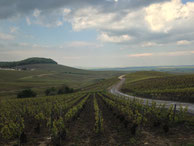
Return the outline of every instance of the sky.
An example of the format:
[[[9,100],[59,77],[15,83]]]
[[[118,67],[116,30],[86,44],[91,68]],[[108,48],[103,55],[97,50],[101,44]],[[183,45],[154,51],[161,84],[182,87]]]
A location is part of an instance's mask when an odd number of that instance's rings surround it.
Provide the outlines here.
[[[16,61],[32,57],[41,57],[52,58],[60,64],[75,67],[95,68],[96,67],[120,67],[143,66],[185,65],[194,65],[194,0],[105,0],[19,0],[0,0],[0,61]]]

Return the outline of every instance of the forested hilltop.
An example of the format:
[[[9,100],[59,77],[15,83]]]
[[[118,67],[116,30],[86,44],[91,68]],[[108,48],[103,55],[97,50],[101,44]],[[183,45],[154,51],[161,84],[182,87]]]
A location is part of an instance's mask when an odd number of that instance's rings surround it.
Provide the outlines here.
[[[48,58],[44,58],[32,57],[34,58],[29,58],[21,61],[7,62],[0,62],[0,67],[3,68],[13,68],[19,66],[27,65],[36,64],[56,64],[58,63],[53,60]]]

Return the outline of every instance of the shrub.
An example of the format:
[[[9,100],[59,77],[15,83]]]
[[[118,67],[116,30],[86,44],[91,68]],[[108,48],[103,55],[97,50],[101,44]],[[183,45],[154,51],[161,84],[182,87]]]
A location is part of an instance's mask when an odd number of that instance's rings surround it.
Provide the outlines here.
[[[52,88],[49,88],[45,90],[45,94],[46,96],[55,95],[57,94],[57,89],[54,87],[50,87]]]
[[[26,89],[22,91],[17,94],[17,98],[23,98],[34,97],[38,96],[36,95],[38,94],[30,89]]]
[[[58,94],[64,94],[69,93],[73,93],[75,91],[73,89],[68,87],[69,86],[64,85],[58,90]]]

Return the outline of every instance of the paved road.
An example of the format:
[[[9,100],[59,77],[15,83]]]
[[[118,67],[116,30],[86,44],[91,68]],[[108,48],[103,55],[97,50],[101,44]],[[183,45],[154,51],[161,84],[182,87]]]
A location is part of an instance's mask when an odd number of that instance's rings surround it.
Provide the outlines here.
[[[154,101],[158,104],[165,104],[166,106],[167,107],[168,107],[173,104],[173,105],[176,104],[177,106],[177,110],[179,110],[181,104],[183,108],[184,107],[188,106],[188,112],[192,114],[194,114],[194,104],[188,103],[187,103],[172,101],[156,100],[144,98],[133,96],[123,93],[120,91],[121,87],[125,81],[124,75],[123,75],[119,77],[120,81],[116,84],[109,88],[111,89],[109,90],[110,92],[111,93],[115,95],[120,96],[127,98],[131,98],[142,99],[144,100],[144,103],[146,103],[147,99],[150,104],[153,100]]]

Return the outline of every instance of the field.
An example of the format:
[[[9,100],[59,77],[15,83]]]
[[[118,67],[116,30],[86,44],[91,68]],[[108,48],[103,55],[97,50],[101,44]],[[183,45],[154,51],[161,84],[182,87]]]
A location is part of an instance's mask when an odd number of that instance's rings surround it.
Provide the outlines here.
[[[15,145],[19,144],[26,145],[100,145],[162,145],[173,145],[190,144],[194,143],[194,124],[193,126],[194,118],[186,114],[186,109],[183,109],[179,112],[174,112],[173,106],[166,110],[164,106],[156,107],[156,103],[152,103],[152,106],[145,105],[144,106],[140,100],[128,100],[116,97],[106,92],[82,92],[65,95],[57,96],[22,99],[18,99],[2,100],[0,104],[0,145]]]
[[[55,64],[33,64],[19,67],[15,70],[0,70],[0,145],[10,146],[15,145],[31,146],[36,145],[44,146],[48,145],[55,146],[61,146],[66,145],[71,146],[75,145],[88,146],[98,145],[102,146],[113,145],[140,145],[158,146],[169,145],[194,145],[194,116],[187,113],[187,107],[181,107],[178,112],[173,105],[167,108],[165,105],[158,105],[154,102],[145,104],[141,100],[133,99],[127,99],[110,94],[107,89],[119,81],[118,76],[126,74],[126,81],[121,91],[149,98],[166,99],[184,101],[193,102],[194,75],[187,74],[181,75],[167,73],[163,72],[147,71],[135,72],[131,73],[116,71],[93,71],[83,70]],[[59,87],[64,84],[75,89],[74,93],[49,96],[44,96],[44,91],[50,87]],[[30,88],[38,93],[38,97],[34,98],[16,98],[17,92],[26,88]]]
[[[21,90],[27,88],[31,88],[38,93],[39,97],[44,95],[45,88],[46,89],[50,87],[58,87],[64,84],[65,84],[71,87],[71,88],[78,89],[97,83],[100,81],[122,74],[121,72],[105,71],[90,71],[78,69],[60,65],[54,64],[33,64],[35,65],[31,65],[21,66],[24,68],[28,68],[28,70],[0,70],[0,98],[15,98],[17,93]]]
[[[178,75],[171,74],[158,72],[152,72],[148,71],[146,72],[139,72],[128,74],[126,77],[126,81],[124,85],[121,90],[126,93],[141,97],[157,99],[168,100],[179,101],[186,102],[190,102],[194,103],[194,74],[190,74]]]

